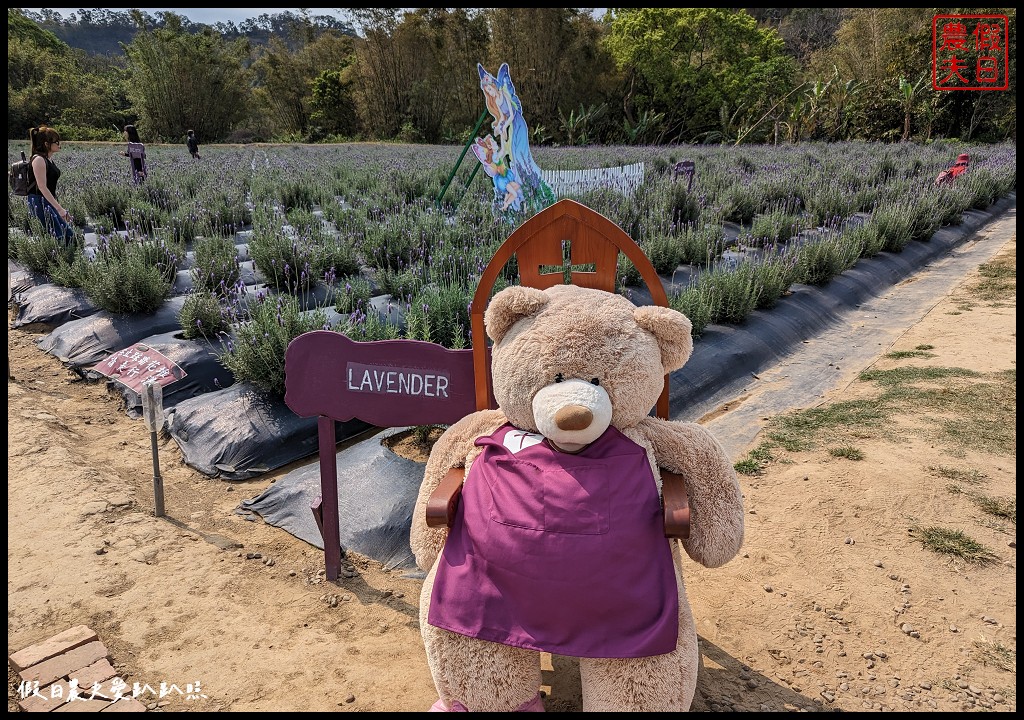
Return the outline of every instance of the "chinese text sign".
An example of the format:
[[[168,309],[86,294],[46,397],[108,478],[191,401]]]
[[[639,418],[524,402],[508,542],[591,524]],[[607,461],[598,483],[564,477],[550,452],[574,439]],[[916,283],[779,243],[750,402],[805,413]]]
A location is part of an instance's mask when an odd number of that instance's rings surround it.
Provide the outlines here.
[[[932,67],[933,89],[938,90],[1007,90],[1009,86],[1008,17],[1003,15],[934,15],[933,20],[933,46]]]

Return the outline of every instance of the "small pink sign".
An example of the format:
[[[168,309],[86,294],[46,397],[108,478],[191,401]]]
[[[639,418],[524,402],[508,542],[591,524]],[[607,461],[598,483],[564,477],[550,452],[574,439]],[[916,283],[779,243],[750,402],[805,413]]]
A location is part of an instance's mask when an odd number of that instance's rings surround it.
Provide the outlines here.
[[[118,351],[96,365],[91,369],[124,385],[130,389],[141,394],[143,383],[152,379],[164,387],[187,376],[185,371],[164,355],[141,342]]]

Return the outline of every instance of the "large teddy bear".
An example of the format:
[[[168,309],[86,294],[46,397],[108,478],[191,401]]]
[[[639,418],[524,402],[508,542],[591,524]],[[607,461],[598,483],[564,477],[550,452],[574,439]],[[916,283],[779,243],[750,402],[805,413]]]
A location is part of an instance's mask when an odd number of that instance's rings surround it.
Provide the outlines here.
[[[737,554],[743,539],[742,497],[733,467],[719,443],[700,425],[659,419],[650,415],[663,389],[665,374],[683,366],[692,352],[691,323],[682,313],[663,307],[637,307],[619,294],[562,284],[543,291],[514,285],[495,294],[483,316],[492,347],[493,392],[500,409],[475,412],[450,426],[431,449],[413,520],[410,542],[419,567],[427,572],[420,600],[420,624],[428,662],[439,696],[432,711],[542,711],[540,651],[579,658],[584,711],[682,711],[690,708],[696,685],[699,656],[696,631],[682,579],[680,545],[693,560],[707,567],[721,566]],[[688,540],[667,539],[660,468],[684,476],[691,516]],[[451,468],[466,468],[459,498],[449,503],[450,528],[427,522],[428,508],[437,509],[439,485],[451,484]]]

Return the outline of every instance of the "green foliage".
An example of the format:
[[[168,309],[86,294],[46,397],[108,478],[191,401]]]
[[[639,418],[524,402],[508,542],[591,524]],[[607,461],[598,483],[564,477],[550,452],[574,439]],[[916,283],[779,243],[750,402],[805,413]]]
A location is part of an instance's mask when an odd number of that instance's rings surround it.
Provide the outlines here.
[[[721,299],[717,292],[717,288],[712,284],[691,280],[686,287],[669,298],[669,306],[685,315],[692,322],[691,335],[695,338],[699,338],[709,324],[713,323],[718,316],[721,305]]]
[[[682,260],[682,248],[678,238],[672,234],[659,232],[648,236],[641,244],[642,249],[654,267],[657,273],[661,275],[670,275],[675,271]]]
[[[331,141],[338,137],[355,137],[359,131],[359,121],[354,96],[353,82],[347,77],[351,75],[341,70],[322,70],[312,83],[312,96],[310,100],[310,115],[309,119],[311,140],[321,138]]]
[[[209,338],[217,338],[222,333],[228,330],[229,324],[226,316],[217,295],[206,291],[195,291],[188,294],[185,298],[179,316],[179,320],[184,338],[193,339],[200,337]]]
[[[83,242],[81,238],[70,244],[66,244],[54,236],[33,216],[28,217],[29,232],[23,232],[19,229],[8,230],[9,256],[14,257],[33,271],[50,275],[59,265],[71,263],[82,253]]]
[[[338,290],[335,294],[335,311],[341,314],[348,314],[358,310],[366,313],[372,294],[372,286],[368,279],[358,275],[349,275],[340,278],[337,282]]]
[[[863,452],[856,448],[851,446],[839,446],[837,447],[829,448],[828,452],[832,457],[843,458],[855,461],[863,460],[865,456]]]
[[[232,372],[237,381],[250,383],[257,388],[275,396],[284,398],[285,388],[284,358],[289,343],[300,334],[314,330],[324,329],[328,325],[326,313],[321,308],[302,313],[298,298],[285,294],[270,297],[261,295],[249,308],[249,317],[235,328],[234,338],[224,336],[219,357],[221,363]]]
[[[884,249],[884,239],[879,232],[879,227],[875,219],[871,219],[862,223],[851,223],[844,226],[843,232],[849,242],[856,246],[861,247],[861,257],[873,257]]]
[[[462,145],[484,107],[475,65],[480,60],[494,73],[501,61],[508,61],[534,146],[618,142],[634,146],[695,141],[738,143],[852,139],[933,141],[940,136],[987,142],[1015,137],[1016,79],[1013,66],[1007,93],[933,93],[919,78],[931,61],[933,11],[923,8],[793,8],[781,10],[694,8],[619,8],[605,21],[579,8],[361,8],[349,13],[362,30],[359,38],[321,16],[277,14],[234,33],[187,22],[172,11],[157,18],[142,11],[84,10],[77,18],[59,21],[51,11],[8,10],[8,136],[24,138],[29,127],[46,121],[70,139],[120,140],[113,128],[136,122],[150,141],[182,142],[184,129],[194,127],[204,141],[252,142],[272,139],[299,142],[332,142],[367,138]],[[872,182],[854,190],[860,210],[869,209]],[[1006,37],[1010,59],[1016,58],[1016,33]],[[1015,9],[1001,9],[1015,28]],[[910,162],[896,171],[915,170]]]
[[[436,285],[432,284],[422,288],[411,300],[406,317],[406,336],[412,339],[422,340],[436,343],[451,349],[459,349],[467,347],[470,334],[469,306],[472,300],[472,289],[455,285]]]
[[[91,265],[79,249],[69,262],[66,257],[59,257],[56,263],[49,268],[49,273],[52,283],[71,288],[83,288]]]
[[[258,84],[254,96],[271,124],[271,133],[276,136],[286,133],[295,133],[304,138],[309,136],[314,123],[313,116],[316,111],[319,133],[345,132],[347,114],[349,127],[354,116],[348,84],[342,80],[342,70],[352,62],[352,39],[335,32],[326,32],[313,39],[307,34],[295,33],[293,47],[289,47],[281,37],[272,37],[251,67]]]
[[[679,239],[681,250],[681,262],[705,265],[710,263],[721,256],[725,248],[725,237],[722,225],[713,223],[699,223],[685,226],[680,234]]]
[[[824,183],[818,185],[815,190],[807,199],[807,211],[811,218],[812,224],[818,226],[834,225],[843,221],[857,210],[855,195],[834,183]]]
[[[89,298],[99,307],[113,314],[147,314],[155,312],[169,296],[176,271],[178,259],[174,252],[161,243],[149,241],[128,242],[115,235],[102,248],[89,267],[84,280],[84,289]]]
[[[667,207],[667,214],[673,224],[680,226],[695,224],[700,220],[700,207],[695,197],[687,191],[685,183],[681,180],[668,182],[666,190],[665,199]]]
[[[859,238],[839,231],[826,231],[819,238],[801,244],[796,250],[796,264],[794,281],[814,285],[824,285],[830,280],[855,264],[861,255],[862,248],[859,243]]]
[[[356,273],[359,268],[354,249],[347,240],[335,237],[326,231],[320,218],[308,211],[297,208],[289,212],[288,219],[292,224],[287,227],[282,226],[278,218],[269,213],[262,213],[256,217],[249,249],[255,265],[272,286],[292,292],[307,291],[322,280]]]
[[[882,250],[890,252],[900,252],[912,238],[914,220],[910,209],[901,203],[884,203],[877,208],[873,214],[872,220],[876,227]]]
[[[669,137],[689,141],[711,129],[731,138],[747,132],[774,102],[787,94],[795,77],[795,66],[786,58],[783,42],[773,29],[759,28],[754,19],[744,11],[707,8],[622,8],[616,10],[604,42],[622,72],[630,76],[640,91],[631,93],[627,100],[635,109],[663,113]]]
[[[733,184],[727,188],[721,199],[722,206],[721,211],[723,219],[741,224],[749,224],[757,213],[759,209],[759,199],[750,187],[742,184]]]
[[[136,201],[132,188],[125,185],[106,182],[87,184],[81,197],[88,216],[95,218],[105,218],[105,230],[110,231],[124,229],[129,209]]]
[[[756,271],[761,290],[757,304],[758,308],[771,308],[777,303],[778,299],[787,292],[795,280],[797,271],[797,255],[790,248],[769,253],[756,265]]]
[[[959,558],[969,563],[980,565],[985,565],[994,563],[999,559],[992,551],[960,530],[955,530],[935,526],[911,528],[911,535],[926,548],[936,553]]]
[[[413,265],[402,270],[393,270],[389,268],[380,268],[376,270],[374,276],[377,284],[384,294],[388,294],[397,299],[406,299],[418,293],[423,286],[425,282],[421,269]]]
[[[620,253],[617,260],[616,278],[617,292],[626,287],[639,285],[642,281],[642,277],[639,271],[635,266],[625,255]]]
[[[336,329],[354,341],[364,342],[397,339],[402,336],[402,329],[388,318],[384,318],[376,312],[367,312],[357,309],[351,313],[344,326]]]
[[[698,275],[697,283],[707,288],[707,293],[716,299],[711,322],[740,323],[757,307],[763,290],[758,271],[758,264],[750,261],[744,261],[732,268],[719,266]]]
[[[249,101],[248,49],[244,41],[229,43],[212,31],[191,34],[183,29],[180,16],[169,13],[164,27],[138,33],[124,49],[128,67],[126,79],[128,96],[142,126],[150,137],[176,141],[187,128],[194,129],[200,138],[224,138],[245,117]]]
[[[227,297],[239,281],[241,270],[234,241],[228,238],[214,236],[197,239],[193,245],[194,261],[190,273],[195,288],[215,293],[221,297]]]
[[[772,244],[787,241],[801,230],[804,226],[804,221],[800,215],[787,212],[783,209],[779,208],[756,215],[753,219],[750,231],[754,245]]]

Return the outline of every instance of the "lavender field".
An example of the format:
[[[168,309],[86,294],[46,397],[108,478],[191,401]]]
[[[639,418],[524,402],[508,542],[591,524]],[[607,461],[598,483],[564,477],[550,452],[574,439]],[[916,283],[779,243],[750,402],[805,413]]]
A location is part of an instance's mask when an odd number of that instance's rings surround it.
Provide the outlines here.
[[[310,329],[333,328],[359,340],[407,337],[459,348],[470,344],[468,309],[478,275],[499,244],[529,215],[496,215],[492,184],[468,155],[439,203],[438,198],[463,148],[452,146],[376,144],[208,146],[195,162],[184,146],[150,145],[148,180],[135,186],[119,145],[71,143],[56,160],[62,169],[61,198],[80,230],[75,248],[58,247],[29,215],[23,199],[9,194],[9,260],[25,271],[18,287],[63,287],[79,305],[52,318],[32,317],[51,326],[95,313],[144,318],[170,306],[182,337],[206,341],[233,376],[279,398],[283,393],[283,355],[290,339]],[[543,171],[594,169],[643,163],[643,180],[634,186],[595,188],[567,195],[611,218],[637,241],[664,280],[672,306],[690,316],[697,339],[711,323],[741,323],[755,309],[770,307],[796,283],[822,285],[863,258],[901,251],[909,242],[926,241],[942,226],[959,223],[964,211],[985,208],[1016,189],[1016,145],[850,143],[728,147],[720,146],[539,148],[533,152]],[[962,151],[971,154],[970,170],[952,186],[935,187],[934,178]],[[620,291],[643,302],[638,273],[623,259],[620,266]],[[679,160],[692,160],[696,167],[691,190],[671,170]],[[9,161],[15,159],[23,143],[9,142]],[[504,282],[516,283],[515,267],[509,267]]]

